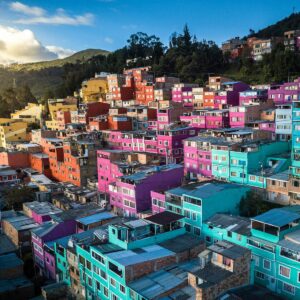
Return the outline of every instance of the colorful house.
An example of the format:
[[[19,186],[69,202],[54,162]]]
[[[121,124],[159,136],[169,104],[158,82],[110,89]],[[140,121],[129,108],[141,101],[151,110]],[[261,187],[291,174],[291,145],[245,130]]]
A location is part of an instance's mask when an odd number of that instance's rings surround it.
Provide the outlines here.
[[[202,236],[202,227],[204,222],[216,213],[220,212],[237,213],[237,206],[243,196],[249,191],[249,187],[240,185],[211,181],[213,182],[207,182],[188,184],[183,186],[168,190],[165,193],[165,204],[166,210],[181,214],[185,216],[184,223],[187,231],[197,236]]]
[[[116,182],[109,185],[110,204],[111,204],[115,212],[127,216],[136,216],[141,212],[151,209],[151,198],[150,191],[158,189],[167,189],[181,184],[183,176],[183,166],[175,164],[170,164],[170,165],[146,167],[140,171],[130,175],[124,175],[116,178]]]

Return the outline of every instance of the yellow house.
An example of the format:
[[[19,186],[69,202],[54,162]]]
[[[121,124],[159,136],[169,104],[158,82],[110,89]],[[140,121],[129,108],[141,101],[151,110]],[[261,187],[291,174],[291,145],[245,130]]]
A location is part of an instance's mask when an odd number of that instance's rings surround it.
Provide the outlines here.
[[[106,94],[108,91],[108,84],[106,75],[101,77],[98,77],[92,78],[82,83],[82,87],[80,91],[80,95],[84,102],[96,102],[100,100],[101,98],[104,99],[106,98]]]
[[[60,111],[72,111],[77,110],[77,100],[76,98],[68,97],[70,98],[62,99],[48,100],[48,106],[51,119],[52,120],[57,120],[57,112]]]
[[[58,131],[59,127],[58,121],[56,120],[47,120],[45,123],[47,129],[49,130]]]
[[[16,142],[21,142],[30,141],[30,137],[27,133],[27,122],[26,122],[19,120],[12,119],[6,118],[0,118],[0,147],[5,148],[7,147],[7,143]]]
[[[18,110],[13,113],[11,113],[11,118],[14,119],[18,119],[24,121],[28,123],[36,123],[40,122],[42,118],[42,114],[44,109],[44,107],[42,104],[32,103],[28,103],[28,105],[24,108],[20,110]]]

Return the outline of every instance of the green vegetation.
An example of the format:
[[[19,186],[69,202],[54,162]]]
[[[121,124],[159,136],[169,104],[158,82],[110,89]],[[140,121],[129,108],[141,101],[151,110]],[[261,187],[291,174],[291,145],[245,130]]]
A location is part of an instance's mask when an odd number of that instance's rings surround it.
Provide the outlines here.
[[[81,62],[81,63],[86,61],[96,56],[100,55],[104,55],[104,56],[109,54],[109,51],[98,49],[85,49],[87,50],[80,51],[70,56],[63,59],[58,59],[50,61],[39,62],[35,63],[17,64],[12,64],[9,68],[9,70],[14,71],[34,71],[48,68],[61,67],[68,63],[75,64],[73,63]]]
[[[33,189],[25,185],[21,185],[23,186],[13,188],[9,187],[5,189],[2,191],[2,195],[6,210],[7,209],[22,210],[22,207],[23,203],[27,202],[34,201],[35,195]]]
[[[26,106],[28,102],[34,103],[38,102],[34,96],[31,92],[30,88],[26,85],[16,88],[8,88],[4,90],[0,96],[0,117],[9,117],[10,113],[25,107]]]
[[[20,65],[14,65],[8,68],[0,68],[0,107],[0,112],[2,116],[12,111],[14,105],[10,106],[10,98],[6,95],[8,89],[15,85],[17,91],[21,85],[30,87],[32,93],[39,101],[44,102],[50,97],[64,97],[68,95],[72,95],[75,90],[79,89],[82,81],[93,76],[97,72],[105,71],[113,73],[122,72],[124,68],[151,65],[156,76],[164,75],[177,76],[183,81],[203,84],[207,81],[209,74],[218,74],[227,76],[235,80],[241,80],[251,84],[288,81],[296,77],[300,74],[300,54],[286,51],[280,43],[270,54],[266,54],[261,62],[254,62],[250,57],[250,52],[244,51],[244,55],[234,61],[230,61],[228,55],[224,55],[216,44],[211,41],[199,41],[196,37],[192,36],[187,26],[185,26],[182,33],[173,33],[170,38],[169,44],[166,48],[157,36],[139,32],[130,36],[127,42],[126,46],[113,52],[91,49],[79,52],[65,59]],[[256,33],[252,30],[246,38],[252,36],[263,37],[282,36],[284,31],[299,28],[300,20],[300,14],[292,14],[292,15],[273,25],[261,30]]]
[[[253,217],[268,211],[270,210],[270,209],[282,207],[280,205],[271,203],[264,201],[264,198],[262,194],[256,191],[252,190],[248,192],[247,192],[246,196],[241,199],[239,206],[239,212],[240,216],[247,217]]]
[[[274,36],[283,36],[284,32],[291,30],[300,29],[300,13],[294,13],[289,16],[281,20],[274,24],[267,27],[256,32],[250,29],[250,35],[247,37],[252,37],[254,36],[260,38],[268,38]]]

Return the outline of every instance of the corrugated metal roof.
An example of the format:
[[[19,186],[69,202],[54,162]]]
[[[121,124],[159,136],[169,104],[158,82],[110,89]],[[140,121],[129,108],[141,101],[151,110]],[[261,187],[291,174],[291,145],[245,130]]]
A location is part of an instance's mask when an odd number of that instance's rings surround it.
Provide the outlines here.
[[[274,226],[279,227],[281,227],[288,224],[300,219],[300,214],[284,209],[278,208],[277,208],[267,211],[267,212],[253,218],[251,219],[253,220],[264,223]]]
[[[152,245],[154,246],[149,246],[137,249],[141,251],[133,250],[135,251],[129,250],[120,251],[116,252],[107,254],[108,257],[113,260],[117,262],[121,265],[125,266],[137,264],[142,262],[156,259],[168,256],[174,255],[175,253],[157,245]]]
[[[87,225],[98,222],[104,220],[110,219],[116,217],[114,214],[107,212],[102,212],[100,213],[99,213],[85,217],[77,219],[77,221],[85,225]]]

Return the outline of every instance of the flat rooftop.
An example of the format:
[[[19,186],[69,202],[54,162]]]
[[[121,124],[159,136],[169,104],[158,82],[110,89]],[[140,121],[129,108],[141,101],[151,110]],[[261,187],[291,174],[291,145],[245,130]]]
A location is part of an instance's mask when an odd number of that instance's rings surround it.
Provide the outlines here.
[[[32,290],[34,288],[32,282],[24,276],[22,276],[14,279],[0,280],[0,294],[3,293],[8,293],[9,291],[13,292],[19,288],[24,287],[28,287],[32,286]]]
[[[13,268],[19,266],[23,266],[24,263],[23,262],[15,253],[11,253],[9,254],[1,255],[0,258],[0,268],[1,272],[5,272],[6,269]]]
[[[12,225],[15,229],[19,231],[26,230],[30,230],[39,226],[41,226],[33,220],[33,219],[23,215],[22,216],[18,216],[10,218],[5,219],[5,221],[6,221]]]
[[[119,178],[126,180],[132,181],[134,182],[143,180],[152,175],[155,173],[164,172],[170,171],[170,170],[182,168],[182,165],[176,164],[169,164],[169,165],[147,167],[145,167],[145,170],[134,173],[134,174],[122,176]]]
[[[251,227],[251,223],[249,219],[247,218],[243,218],[239,216],[234,216],[226,214],[220,214],[218,213],[213,216],[206,221],[206,224],[211,225],[211,226],[223,229],[240,234],[249,236],[250,235]]]
[[[276,208],[268,211],[262,214],[252,218],[253,221],[257,221],[263,223],[273,226],[277,227],[281,227],[290,223],[300,220],[300,214],[283,208]]]
[[[111,259],[115,261],[119,264],[126,267],[127,266],[143,263],[144,262],[175,255],[175,253],[165,248],[158,245],[150,245],[152,246],[141,247],[143,248],[138,248],[133,250],[129,250],[119,251],[107,254],[107,256]]]
[[[128,284],[129,287],[140,295],[148,299],[161,299],[160,296],[186,282],[188,276],[188,272],[194,270],[199,267],[198,260],[193,260],[180,264],[176,265],[172,265],[156,272],[154,272]],[[177,298],[180,299],[189,299],[187,298]],[[182,290],[182,288],[179,289]]]
[[[180,196],[184,195],[191,196],[202,199],[207,199],[221,192],[226,192],[235,189],[240,189],[244,187],[242,186],[237,184],[220,182],[214,181],[209,182],[199,183],[194,183],[168,190],[167,192],[175,195]]]
[[[15,252],[17,249],[17,248],[5,234],[0,234],[0,255],[6,254],[11,252]]]
[[[87,225],[91,224],[105,220],[111,219],[116,217],[117,216],[109,212],[102,212],[100,213],[94,214],[90,216],[85,217],[77,219],[77,222],[79,222],[85,225]]]
[[[23,205],[32,211],[38,214],[39,215],[50,215],[60,213],[63,211],[52,204],[48,202],[42,202],[34,201],[32,202],[28,202],[23,204]]]
[[[212,251],[222,255],[233,260],[238,258],[242,256],[246,253],[250,251],[246,248],[227,242],[223,241],[218,241],[217,243],[212,245],[207,248]]]
[[[196,236],[186,233],[170,240],[167,240],[161,243],[159,243],[159,245],[173,252],[178,253],[183,252],[187,250],[197,246],[205,242],[201,239],[196,237]]]

